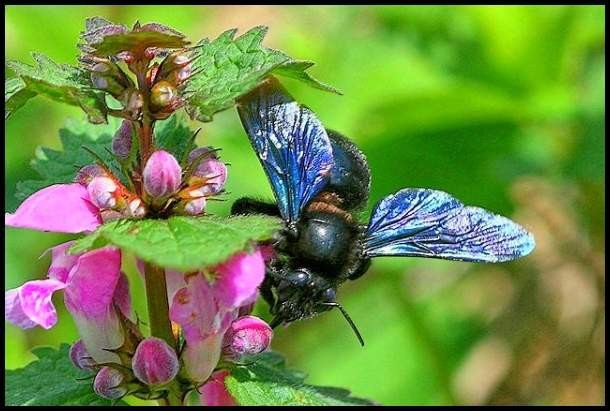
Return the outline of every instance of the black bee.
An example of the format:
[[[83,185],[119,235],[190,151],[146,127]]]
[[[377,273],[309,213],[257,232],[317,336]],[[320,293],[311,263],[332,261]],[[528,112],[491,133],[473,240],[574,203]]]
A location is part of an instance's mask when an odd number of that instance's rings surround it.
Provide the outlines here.
[[[247,134],[273,188],[276,204],[265,203],[251,198],[241,198],[233,204],[231,214],[261,213],[281,217],[286,226],[273,245],[279,257],[268,264],[266,277],[260,289],[274,316],[271,327],[310,317],[333,308],[339,308],[363,345],[363,340],[350,318],[336,299],[336,290],[341,283],[358,278],[368,270],[372,256],[416,256],[478,262],[504,262],[527,255],[534,247],[534,239],[525,229],[508,219],[479,208],[465,206],[447,193],[428,189],[404,189],[378,202],[367,225],[358,223],[356,215],[367,203],[370,185],[370,173],[365,156],[350,140],[336,132],[325,130],[312,111],[294,101],[275,79],[271,79],[240,100],[238,111]]]

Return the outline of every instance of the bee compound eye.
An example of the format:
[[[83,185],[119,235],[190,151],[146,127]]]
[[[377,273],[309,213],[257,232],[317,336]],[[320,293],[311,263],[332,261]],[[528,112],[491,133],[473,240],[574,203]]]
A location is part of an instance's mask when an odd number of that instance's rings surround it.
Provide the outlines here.
[[[298,270],[293,272],[285,279],[294,285],[297,286],[302,286],[306,285],[310,278],[310,274],[303,270]]]
[[[332,288],[328,288],[324,290],[323,290],[320,296],[320,301],[326,303],[335,302],[336,298],[336,293],[334,289]]]

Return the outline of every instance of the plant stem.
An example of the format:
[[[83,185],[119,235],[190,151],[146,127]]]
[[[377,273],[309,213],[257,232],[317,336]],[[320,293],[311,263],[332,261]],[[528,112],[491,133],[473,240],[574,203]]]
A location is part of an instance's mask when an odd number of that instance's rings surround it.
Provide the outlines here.
[[[149,320],[152,336],[160,338],[166,341],[174,350],[176,343],[173,335],[169,318],[169,307],[167,295],[167,288],[164,269],[149,263],[145,263],[145,281]]]

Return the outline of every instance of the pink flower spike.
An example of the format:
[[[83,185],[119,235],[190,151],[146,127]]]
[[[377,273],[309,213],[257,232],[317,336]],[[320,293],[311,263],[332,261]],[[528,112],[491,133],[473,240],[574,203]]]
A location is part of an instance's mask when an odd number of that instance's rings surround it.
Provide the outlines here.
[[[254,316],[243,316],[233,322],[224,336],[223,343],[223,354],[230,359],[237,360],[246,355],[252,355],[260,353],[268,349],[270,345],[273,334],[271,327],[266,322],[259,318]]]
[[[259,248],[250,254],[246,252],[236,254],[227,261],[217,267],[219,277],[214,284],[214,288],[218,299],[226,308],[237,308],[250,303],[256,298],[259,285],[262,283],[265,273],[265,263]]]
[[[42,231],[69,233],[89,232],[95,230],[102,222],[98,210],[89,200],[87,189],[78,183],[58,184],[50,186],[36,192],[26,199],[13,214],[5,213],[5,225],[12,227],[27,228]]]
[[[214,373],[208,382],[199,389],[201,404],[205,406],[237,406],[236,402],[226,389],[225,382],[226,377],[229,375],[229,371],[223,370]]]
[[[62,289],[66,287],[65,283],[53,279],[32,281],[26,283],[17,289],[10,290],[5,293],[5,318],[16,325],[25,328],[29,328],[33,325],[24,318],[28,319],[35,325],[39,325],[46,329],[53,327],[57,321],[57,313],[51,299],[53,292]],[[16,299],[15,295],[15,290],[18,295]]]

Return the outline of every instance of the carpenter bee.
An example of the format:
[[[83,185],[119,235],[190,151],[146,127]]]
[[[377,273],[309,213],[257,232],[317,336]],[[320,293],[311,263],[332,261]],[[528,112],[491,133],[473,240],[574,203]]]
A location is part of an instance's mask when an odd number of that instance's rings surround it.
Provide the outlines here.
[[[286,226],[273,244],[278,257],[268,264],[265,279],[259,290],[273,314],[272,327],[311,317],[333,308],[339,308],[363,346],[362,337],[347,313],[336,300],[337,287],[345,281],[357,279],[368,270],[372,256],[413,256],[475,262],[505,262],[524,256],[531,252],[535,245],[533,236],[513,221],[480,208],[466,206],[445,192],[429,189],[405,188],[379,201],[374,207],[368,225],[357,222],[358,212],[366,205],[370,186],[370,172],[364,154],[347,138],[333,131],[327,131],[311,110],[299,104],[272,78],[241,99],[238,106],[239,115],[251,143],[271,184],[276,205],[247,197],[239,199],[232,205],[231,214],[261,213],[281,217]]]

